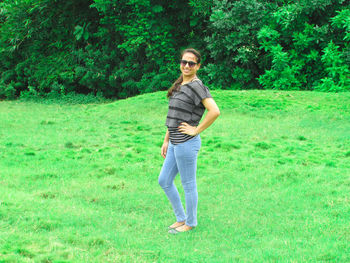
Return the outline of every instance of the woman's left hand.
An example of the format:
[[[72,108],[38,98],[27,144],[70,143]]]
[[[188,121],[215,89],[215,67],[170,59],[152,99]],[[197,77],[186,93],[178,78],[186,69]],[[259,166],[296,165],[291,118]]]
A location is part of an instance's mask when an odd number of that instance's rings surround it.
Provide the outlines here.
[[[179,125],[178,130],[182,133],[187,134],[192,136],[196,136],[197,135],[197,131],[196,129],[197,127],[189,125],[188,123],[184,122],[182,122],[180,126]]]

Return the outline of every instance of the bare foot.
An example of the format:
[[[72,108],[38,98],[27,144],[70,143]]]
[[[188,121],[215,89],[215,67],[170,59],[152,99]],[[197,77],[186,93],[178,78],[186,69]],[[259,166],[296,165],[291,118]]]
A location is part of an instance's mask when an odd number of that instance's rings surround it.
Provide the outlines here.
[[[185,232],[190,230],[194,228],[190,226],[183,224],[185,225],[180,226],[176,228],[176,231],[181,232]]]
[[[184,225],[185,223],[185,221],[181,221],[183,222],[176,222],[173,224],[168,227],[174,229],[176,228]]]

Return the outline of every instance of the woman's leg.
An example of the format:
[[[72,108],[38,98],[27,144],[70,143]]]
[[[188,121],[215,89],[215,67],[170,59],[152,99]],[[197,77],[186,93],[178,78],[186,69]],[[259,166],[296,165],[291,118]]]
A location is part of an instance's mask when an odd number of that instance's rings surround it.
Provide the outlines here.
[[[163,164],[158,180],[160,185],[164,191],[172,205],[177,222],[183,222],[186,218],[183,206],[182,205],[178,191],[174,183],[175,176],[177,175],[178,171],[177,163],[176,162],[174,152],[174,146],[169,141],[169,145],[167,151],[166,157]]]
[[[199,135],[194,138],[178,145],[176,145],[175,152],[175,156],[178,169],[180,173],[182,185],[184,189],[186,202],[186,225],[193,227],[197,226],[197,215],[198,195],[196,183],[196,177],[197,159],[199,148],[200,150],[201,142]]]

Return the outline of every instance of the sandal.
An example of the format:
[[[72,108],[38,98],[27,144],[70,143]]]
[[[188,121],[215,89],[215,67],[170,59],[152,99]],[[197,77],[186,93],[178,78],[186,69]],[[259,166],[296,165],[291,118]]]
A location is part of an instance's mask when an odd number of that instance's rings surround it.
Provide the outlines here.
[[[186,223],[184,222],[179,225],[175,227],[172,227],[174,224],[179,223],[181,222],[177,222],[169,226],[168,227],[169,230],[175,229],[179,227],[184,225]]]
[[[190,231],[194,229],[194,227],[189,228],[191,229],[185,230],[180,230],[181,225],[180,227],[179,225],[179,227],[171,229],[167,232],[170,234],[176,234]]]

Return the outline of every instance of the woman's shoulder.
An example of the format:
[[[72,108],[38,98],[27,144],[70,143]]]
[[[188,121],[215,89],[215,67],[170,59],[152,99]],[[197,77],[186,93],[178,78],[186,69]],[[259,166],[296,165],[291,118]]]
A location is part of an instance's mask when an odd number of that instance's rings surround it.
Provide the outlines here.
[[[199,78],[195,78],[197,79],[194,79],[190,82],[185,85],[187,85],[194,88],[198,87],[199,88],[206,88],[206,87],[203,83]]]
[[[195,79],[188,83],[189,86],[193,89],[198,90],[209,91],[209,88],[205,85],[203,83],[200,79],[196,78],[198,79]]]

